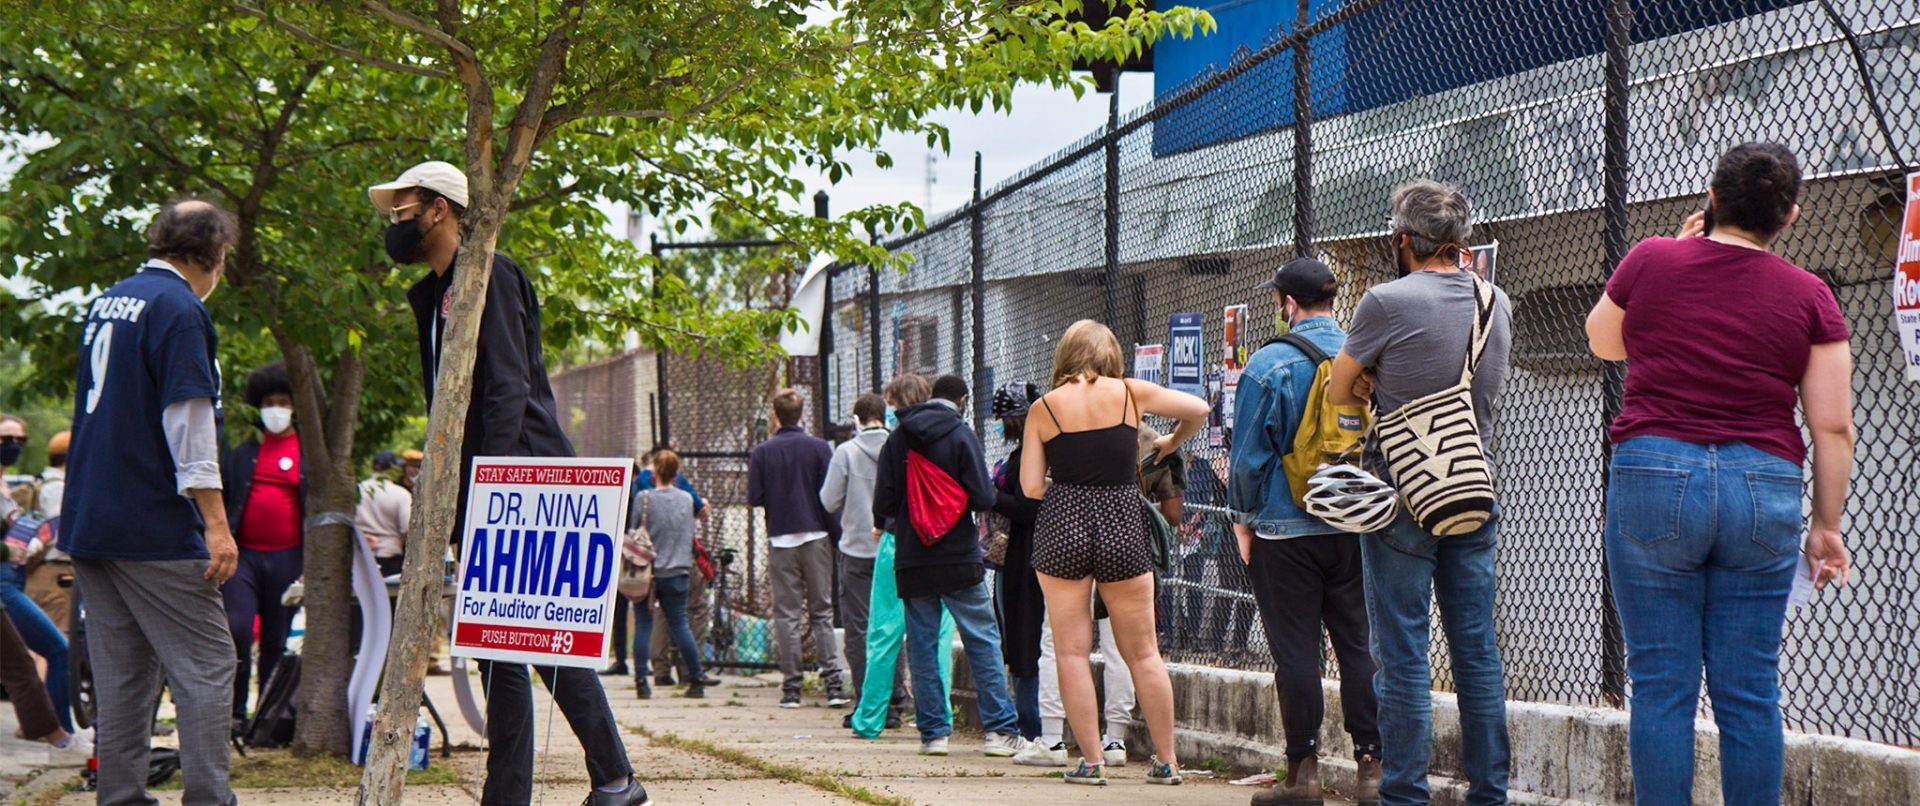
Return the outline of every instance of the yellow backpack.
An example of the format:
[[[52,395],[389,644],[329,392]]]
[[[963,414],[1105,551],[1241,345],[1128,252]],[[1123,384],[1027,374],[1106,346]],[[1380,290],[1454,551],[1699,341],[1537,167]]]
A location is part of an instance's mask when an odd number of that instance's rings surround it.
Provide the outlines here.
[[[1322,464],[1336,462],[1357,453],[1368,426],[1368,414],[1365,404],[1337,405],[1329,401],[1327,393],[1331,371],[1331,358],[1303,334],[1289,333],[1275,340],[1298,348],[1316,367],[1305,408],[1290,448],[1281,461],[1294,503],[1302,507],[1309,479]]]

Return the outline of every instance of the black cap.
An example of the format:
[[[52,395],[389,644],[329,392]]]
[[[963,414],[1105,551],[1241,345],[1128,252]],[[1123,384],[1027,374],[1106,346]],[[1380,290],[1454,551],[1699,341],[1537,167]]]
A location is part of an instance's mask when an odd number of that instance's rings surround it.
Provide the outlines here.
[[[392,450],[384,450],[377,453],[374,457],[372,463],[375,470],[385,470],[396,466],[400,464],[400,460]]]
[[[1270,288],[1302,301],[1318,301],[1329,300],[1337,293],[1338,283],[1333,273],[1325,264],[1311,257],[1298,257],[1283,264],[1276,270],[1272,279],[1255,287],[1263,289]]]

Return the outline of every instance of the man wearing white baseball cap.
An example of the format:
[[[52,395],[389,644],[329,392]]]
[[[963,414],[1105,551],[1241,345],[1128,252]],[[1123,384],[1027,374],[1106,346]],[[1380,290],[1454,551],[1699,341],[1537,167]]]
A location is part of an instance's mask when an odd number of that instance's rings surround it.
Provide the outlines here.
[[[558,423],[557,408],[543,361],[538,300],[527,277],[513,260],[495,251],[479,330],[469,409],[461,451],[461,478],[468,478],[474,456],[572,457],[576,453]],[[424,387],[431,406],[460,243],[460,220],[470,199],[465,174],[446,162],[429,161],[410,168],[394,181],[368,188],[374,206],[390,220],[384,239],[389,256],[399,264],[427,262],[431,271],[406,292],[418,328]],[[599,679],[591,669],[538,667],[539,673],[583,747],[592,791],[586,806],[646,806],[651,801],[635,776]],[[480,661],[480,669],[488,689],[487,720],[489,747],[482,804],[525,804],[531,802],[534,735],[530,677],[524,664]],[[456,512],[455,539],[462,535],[467,494],[463,484]]]

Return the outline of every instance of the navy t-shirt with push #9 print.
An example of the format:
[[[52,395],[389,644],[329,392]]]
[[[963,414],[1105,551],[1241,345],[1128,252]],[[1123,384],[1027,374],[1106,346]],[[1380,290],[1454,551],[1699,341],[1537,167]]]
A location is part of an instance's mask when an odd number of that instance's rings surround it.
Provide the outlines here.
[[[187,282],[172,270],[150,263],[133,276],[118,283],[91,303],[83,330],[59,548],[77,558],[92,560],[178,560],[208,557],[198,508],[177,490],[175,461],[162,427],[162,413],[171,403],[210,397],[218,418],[220,408],[216,334],[208,313]]]

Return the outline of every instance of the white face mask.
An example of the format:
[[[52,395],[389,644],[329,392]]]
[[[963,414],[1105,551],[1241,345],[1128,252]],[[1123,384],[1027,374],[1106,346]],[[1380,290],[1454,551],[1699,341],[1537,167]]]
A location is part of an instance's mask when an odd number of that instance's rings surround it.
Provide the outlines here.
[[[278,434],[284,432],[291,426],[293,417],[293,409],[286,407],[279,407],[265,407],[260,410],[260,416],[267,433]]]

